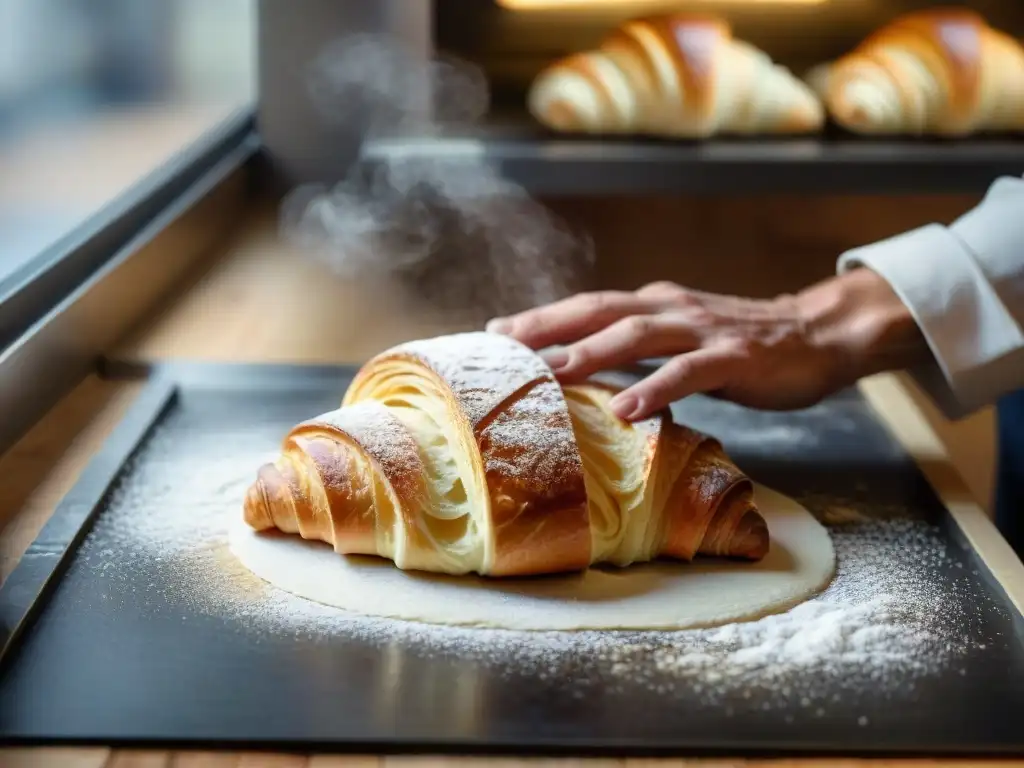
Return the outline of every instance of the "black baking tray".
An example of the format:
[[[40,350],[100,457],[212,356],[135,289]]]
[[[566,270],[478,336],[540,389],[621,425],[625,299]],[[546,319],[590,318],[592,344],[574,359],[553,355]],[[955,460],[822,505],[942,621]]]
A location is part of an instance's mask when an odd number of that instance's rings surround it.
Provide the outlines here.
[[[719,433],[733,457],[751,476],[786,493],[869,498],[879,509],[897,506],[933,528],[946,543],[950,555],[933,588],[951,590],[948,600],[969,600],[971,614],[963,630],[986,638],[985,648],[972,650],[949,672],[920,680],[904,696],[875,696],[870,688],[854,693],[840,680],[822,679],[820,686],[837,686],[828,713],[813,717],[794,704],[764,706],[745,698],[709,706],[677,686],[667,690],[638,681],[606,686],[585,659],[566,659],[554,676],[451,653],[434,653],[407,639],[416,634],[331,636],[286,632],[252,633],[230,616],[196,610],[188,594],[165,583],[180,577],[170,565],[142,557],[115,537],[105,542],[99,530],[120,485],[155,461],[181,484],[190,481],[182,456],[245,439],[272,451],[290,425],[336,406],[354,371],[350,368],[176,363],[152,367],[111,366],[107,375],[146,377],[142,393],[0,589],[3,652],[0,658],[0,740],[6,743],[269,749],[380,753],[711,754],[977,755],[1024,754],[1019,715],[1024,709],[1024,623],[1001,587],[970,547],[913,462],[879,421],[857,389],[840,393],[811,411],[774,414],[746,411],[708,398],[692,397],[674,407],[677,419]],[[737,441],[724,425],[745,419],[764,434],[813,420],[815,441]],[[114,568],[98,567],[81,554],[91,530]],[[133,514],[147,514],[146,493],[136,497]],[[165,451],[158,456],[150,450],[158,438]]]

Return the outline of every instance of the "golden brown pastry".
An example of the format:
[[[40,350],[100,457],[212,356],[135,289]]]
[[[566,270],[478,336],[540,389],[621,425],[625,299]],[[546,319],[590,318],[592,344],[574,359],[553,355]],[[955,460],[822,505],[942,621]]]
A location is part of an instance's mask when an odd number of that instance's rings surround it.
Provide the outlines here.
[[[643,134],[663,137],[704,138],[719,134],[799,134],[820,131],[824,122],[824,111],[818,98],[807,85],[756,47],[733,37],[728,23],[720,17],[675,13],[633,19],[618,26],[596,49],[578,53],[555,62],[536,76],[528,95],[528,107],[532,115],[545,126],[562,132]]]
[[[1017,40],[989,26],[983,18],[972,11],[956,8],[942,8],[906,14],[881,28],[844,57],[811,70],[805,78],[824,101],[833,120],[845,129],[863,134],[962,136],[980,132],[1016,131],[1024,128],[1024,48]]]
[[[446,336],[404,344],[373,358],[359,371],[338,409],[292,428],[284,441],[281,457],[261,468],[245,499],[244,520],[255,530],[275,529],[330,543],[338,553],[376,555],[391,559],[402,569],[496,576],[518,576],[581,570],[599,562],[623,566],[664,556],[688,561],[698,554],[759,560],[769,549],[768,529],[754,503],[752,482],[727,458],[716,440],[673,423],[667,412],[633,425],[616,418],[607,406],[614,389],[594,383],[562,388],[538,354],[508,337],[483,332]]]

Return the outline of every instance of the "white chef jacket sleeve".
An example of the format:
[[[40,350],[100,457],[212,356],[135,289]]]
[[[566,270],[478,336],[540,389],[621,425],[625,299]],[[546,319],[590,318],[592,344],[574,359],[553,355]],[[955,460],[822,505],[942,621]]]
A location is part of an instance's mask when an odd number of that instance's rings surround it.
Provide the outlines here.
[[[870,268],[886,280],[910,310],[933,353],[933,361],[909,372],[949,419],[958,419],[998,399],[1001,395],[1024,386],[1024,179],[1003,177],[991,185],[981,203],[950,225],[932,224],[841,254],[837,267],[839,274],[859,266]]]

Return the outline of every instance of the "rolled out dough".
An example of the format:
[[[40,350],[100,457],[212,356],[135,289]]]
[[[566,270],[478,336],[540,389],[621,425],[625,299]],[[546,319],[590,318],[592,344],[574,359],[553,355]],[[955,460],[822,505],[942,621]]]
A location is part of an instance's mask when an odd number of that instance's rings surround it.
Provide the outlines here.
[[[772,535],[770,553],[759,563],[701,560],[690,563],[660,562],[619,569],[592,569],[580,574],[510,580],[458,577],[402,571],[380,558],[338,556],[329,545],[275,532],[256,533],[239,520],[230,533],[230,548],[238,559],[254,574],[274,586],[298,596],[359,614],[436,624],[524,630],[679,629],[713,626],[781,612],[819,592],[832,580],[836,556],[828,532],[807,510],[790,498],[762,486],[755,487],[756,499]]]

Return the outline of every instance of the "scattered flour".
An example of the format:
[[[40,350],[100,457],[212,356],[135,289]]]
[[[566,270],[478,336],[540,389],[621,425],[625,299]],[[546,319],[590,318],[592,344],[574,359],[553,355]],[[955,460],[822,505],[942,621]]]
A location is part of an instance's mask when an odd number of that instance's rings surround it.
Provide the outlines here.
[[[436,627],[346,614],[273,589],[248,573],[227,550],[226,535],[231,517],[240,514],[243,495],[259,464],[274,455],[281,430],[264,425],[215,428],[199,424],[203,417],[175,411],[158,428],[113,493],[110,505],[82,547],[84,563],[128,591],[145,592],[147,609],[218,617],[255,637],[286,634],[327,642],[343,633],[382,646],[401,645],[408,653],[453,657],[507,670],[501,674],[564,678],[588,686],[629,688],[641,685],[662,692],[683,691],[709,705],[727,702],[727,713],[747,699],[764,708],[796,704],[822,716],[838,689],[889,694],[912,691],[916,680],[950,667],[973,644],[989,641],[975,624],[980,610],[968,571],[928,524],[905,517],[873,520],[868,509],[851,502],[832,531],[838,559],[838,577],[823,594],[783,614],[715,629],[672,632],[525,633]],[[135,583],[142,562],[155,577],[149,585]],[[814,499],[803,501],[815,513],[827,511]]]

